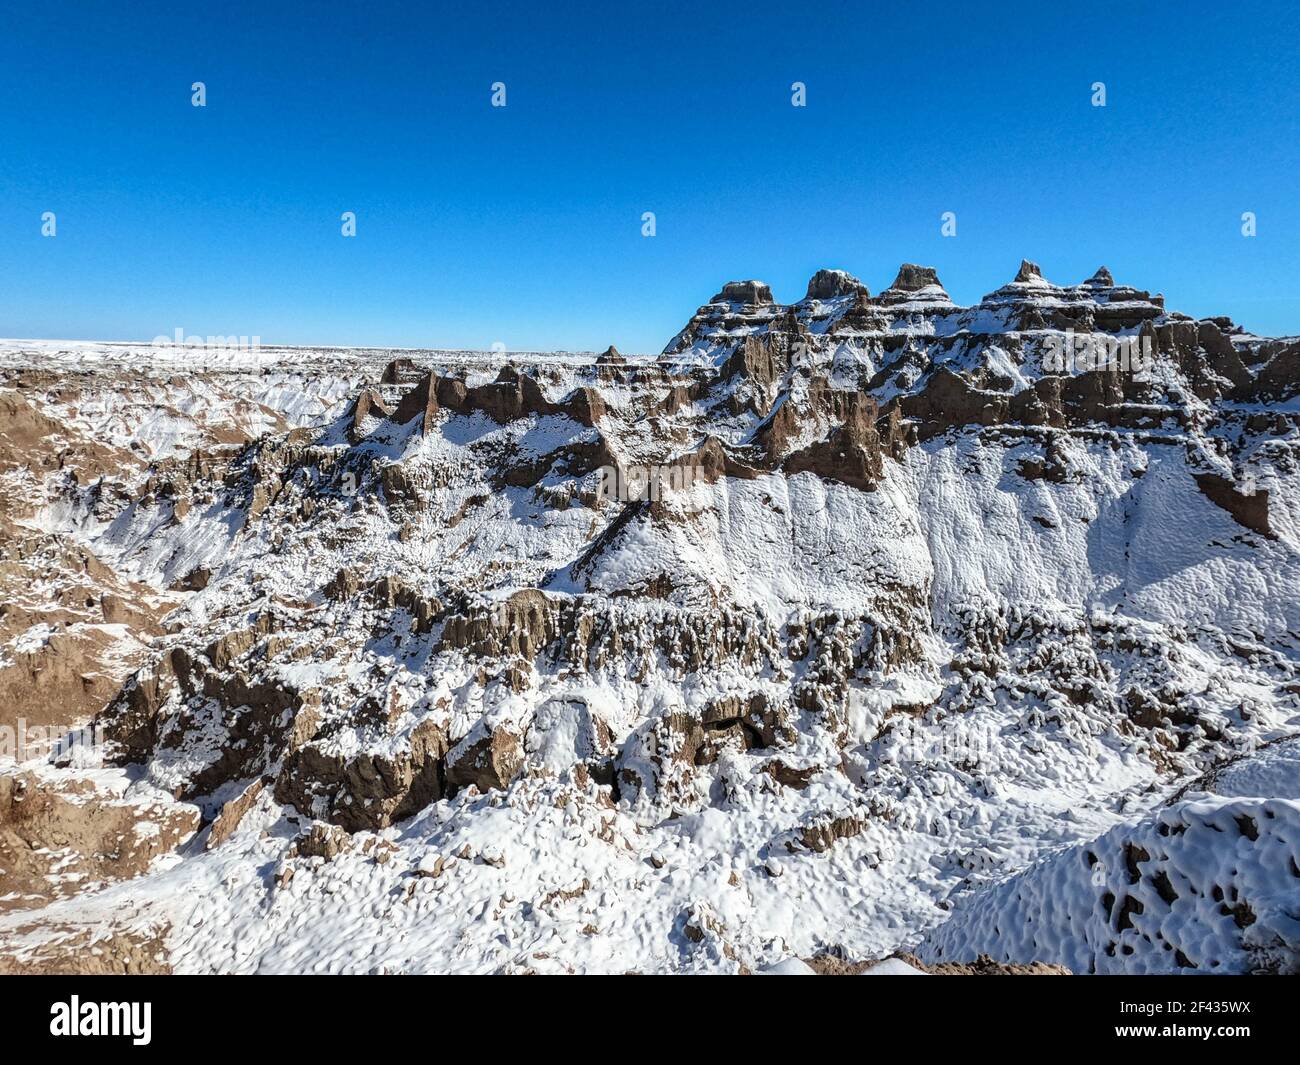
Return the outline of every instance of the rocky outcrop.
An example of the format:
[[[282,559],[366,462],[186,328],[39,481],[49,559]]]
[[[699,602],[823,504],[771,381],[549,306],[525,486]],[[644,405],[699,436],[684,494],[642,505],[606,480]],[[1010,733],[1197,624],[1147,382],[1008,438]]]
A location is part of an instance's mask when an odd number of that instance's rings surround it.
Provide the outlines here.
[[[923,297],[931,302],[950,302],[934,268],[909,263],[901,266],[893,283],[877,297],[877,302],[886,305],[911,302]]]
[[[887,291],[896,292],[915,292],[927,287],[934,286],[942,287],[936,271],[932,267],[920,266],[913,264],[903,264],[900,268],[896,278]]]
[[[413,360],[407,357],[399,357],[390,361],[386,366],[381,377],[380,384],[396,386],[406,385],[419,377],[419,369]]]
[[[350,831],[376,830],[416,813],[443,795],[444,758],[448,748],[445,732],[430,721],[423,721],[410,731],[403,750],[345,756],[315,742],[297,748],[288,757],[275,782],[275,799]]]
[[[838,840],[850,838],[859,834],[864,830],[868,822],[866,816],[850,815],[826,815],[814,819],[800,828],[797,833],[797,839],[788,844],[788,849],[793,851],[800,847],[816,853],[823,853],[831,849]]]
[[[419,419],[419,431],[425,434],[429,433],[435,423],[440,407],[437,396],[437,376],[431,372],[422,377],[417,385],[404,394],[392,416],[393,421],[400,424],[406,424]]]
[[[747,408],[760,415],[766,414],[770,408],[781,380],[789,368],[789,356],[786,344],[776,335],[769,333],[761,337],[750,336],[745,338],[734,353],[723,365],[720,376],[723,381],[734,381],[737,385],[732,394],[731,408],[738,412]]]
[[[228,738],[216,756],[176,788],[178,797],[204,797],[226,782],[258,776],[286,752],[312,736],[319,719],[320,691],[301,689],[233,665],[274,630],[273,615],[261,615],[250,628],[232,630],[209,644],[201,655],[178,645],[137,673],[96,719],[123,762],[145,760],[159,747],[205,728],[212,702],[232,710],[226,725]]]
[[[558,407],[546,400],[539,385],[533,378],[510,367],[501,370],[495,382],[469,389],[467,396],[467,407],[484,412],[495,421],[502,424],[516,420],[528,414],[556,414]]]
[[[1253,379],[1241,383],[1234,392],[1234,396],[1248,401],[1273,403],[1288,400],[1300,393],[1300,341],[1284,347],[1273,354],[1258,370]]]
[[[26,909],[72,894],[82,882],[103,883],[131,879],[145,873],[154,859],[187,842],[199,828],[199,809],[190,805],[116,801],[88,793],[89,787],[58,783],[31,772],[0,772],[0,911]]]
[[[452,615],[444,626],[441,639],[442,646],[466,650],[478,657],[495,657],[514,654],[530,660],[554,640],[559,634],[561,605],[553,601],[540,590],[529,589],[514,593],[508,599],[496,604],[481,604]]]
[[[1036,285],[1045,283],[1039,265],[1029,260],[1022,260],[1020,267],[1013,283],[1018,284]]]
[[[775,304],[769,286],[759,281],[728,282],[707,304],[699,308],[683,330],[665,346],[664,354],[670,356],[689,351],[694,347],[700,346],[724,353],[719,360],[732,353],[745,336],[763,333],[783,319],[788,319],[788,309]]]
[[[442,630],[440,648],[463,650],[480,659],[522,658],[526,662],[544,658],[551,669],[566,666],[588,672],[614,670],[634,676],[641,658],[650,653],[661,655],[670,675],[681,676],[729,661],[756,670],[779,662],[778,636],[768,623],[729,606],[695,613],[667,609],[649,619],[623,597],[610,598],[596,594],[553,598],[536,589],[516,592],[504,601],[467,603],[450,613]]]
[[[900,405],[903,415],[917,423],[921,441],[950,428],[971,425],[996,425],[1007,421],[1012,400],[1005,394],[984,391],[971,386],[965,379],[946,367],[941,367],[930,376],[923,390],[902,398]]]
[[[1265,536],[1272,536],[1269,520],[1269,493],[1267,489],[1256,489],[1245,492],[1241,491],[1238,485],[1223,476],[1213,473],[1202,473],[1195,476],[1198,488],[1210,501],[1230,514],[1241,525]]]
[[[721,291],[712,298],[711,303],[733,303],[753,305],[766,305],[774,302],[770,287],[761,281],[747,280],[729,282],[724,285]]]
[[[766,449],[769,461],[781,464],[788,476],[809,471],[827,480],[838,481],[863,490],[873,490],[884,474],[884,446],[875,424],[879,414],[875,401],[865,393],[833,389],[823,377],[812,378],[802,401],[788,396],[772,417],[755,435]],[[810,429],[815,441],[791,452],[788,442],[808,437]]]
[[[866,285],[845,271],[839,270],[822,269],[817,271],[809,281],[805,299],[810,300],[826,301],[848,297],[865,299],[871,297]]]
[[[522,747],[520,737],[507,727],[485,727],[474,732],[452,751],[447,760],[447,783],[450,788],[476,787],[481,791],[506,788],[519,772],[522,764]]]
[[[729,695],[713,700],[707,704],[701,716],[700,725],[711,733],[714,743],[733,737],[744,750],[763,749],[794,742],[795,733],[789,722],[790,709],[786,706],[775,704],[765,692],[755,692],[747,695]]]
[[[354,444],[359,443],[372,431],[378,423],[389,416],[390,412],[379,393],[372,389],[364,389],[357,397],[348,416],[348,440]]]
[[[577,423],[594,428],[607,413],[606,403],[598,389],[588,386],[582,386],[574,390],[564,405],[565,413]]]
[[[26,976],[49,975],[72,976],[169,975],[172,971],[166,939],[169,929],[166,925],[148,930],[104,927],[101,923],[86,927],[61,927],[58,934],[25,949],[0,947],[0,976]]]
[[[604,403],[597,389],[585,386],[578,388],[564,405],[549,402],[536,378],[507,365],[500,371],[496,380],[486,384],[470,387],[462,380],[429,372],[404,394],[391,416],[393,422],[404,425],[418,419],[421,433],[428,433],[436,422],[439,411],[444,409],[456,414],[485,413],[497,424],[507,424],[531,415],[568,414],[583,424],[594,425],[604,413]]]
[[[860,418],[856,418],[835,429],[827,440],[815,443],[791,454],[785,461],[784,468],[788,475],[809,472],[829,481],[838,481],[864,491],[872,491],[884,476],[883,457],[880,438],[872,424]]]
[[[351,848],[351,840],[347,832],[342,830],[338,826],[314,823],[308,831],[299,837],[295,844],[296,855],[307,858],[319,858],[329,862]]]
[[[723,443],[715,437],[709,435],[696,450],[672,460],[671,464],[691,469],[699,482],[712,485],[723,478],[754,479],[763,471],[732,456]]]
[[[266,780],[259,778],[246,787],[239,795],[223,804],[219,813],[212,825],[205,847],[210,850],[220,846],[232,836],[256,803],[265,788]]]

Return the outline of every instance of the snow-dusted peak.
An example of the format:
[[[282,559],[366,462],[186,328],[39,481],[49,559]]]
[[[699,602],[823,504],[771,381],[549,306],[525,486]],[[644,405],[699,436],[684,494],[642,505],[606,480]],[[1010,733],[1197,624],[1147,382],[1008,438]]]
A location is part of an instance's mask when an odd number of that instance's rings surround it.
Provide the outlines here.
[[[934,268],[908,263],[901,266],[894,281],[878,298],[878,302],[888,305],[909,304],[921,307],[928,305],[952,305],[952,301],[943,287]]]
[[[711,299],[710,304],[735,304],[747,306],[765,306],[775,302],[770,288],[766,283],[756,280],[728,281],[719,293]]]
[[[816,272],[809,281],[805,298],[808,301],[827,301],[847,297],[855,297],[869,298],[870,294],[867,286],[858,279],[844,270],[834,269],[821,269]]]
[[[1043,278],[1039,265],[1029,260],[1022,260],[1019,270],[1013,283],[1023,285],[1035,287],[1054,287]]]

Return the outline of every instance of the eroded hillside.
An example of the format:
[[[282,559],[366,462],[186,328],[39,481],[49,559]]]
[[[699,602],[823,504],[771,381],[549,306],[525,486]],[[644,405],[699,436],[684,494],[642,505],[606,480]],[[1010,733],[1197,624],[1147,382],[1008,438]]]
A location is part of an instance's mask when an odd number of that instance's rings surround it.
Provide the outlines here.
[[[1194,320],[1101,271],[1078,286],[1054,286],[1027,262],[1013,281],[970,308],[954,306],[931,269],[907,265],[879,296],[842,271],[819,271],[802,300],[784,306],[758,281],[728,283],[656,357],[268,351],[263,364],[188,372],[113,349],[8,351],[0,441],[6,588],[0,680],[15,718],[102,730],[103,745],[23,767],[25,790],[59,803],[133,804],[173,834],[143,862],[69,893],[54,843],[0,842],[53,857],[25,860],[19,911],[0,919],[12,958],[40,957],[91,928],[165,944],[168,965],[189,970],[755,971],[792,957],[837,956],[851,963],[912,949],[929,962],[1063,963],[1076,971],[1295,968],[1300,874],[1294,794],[1215,792],[1222,767],[1248,764],[1300,730],[1300,342],[1254,337],[1224,318]],[[1255,823],[1261,863],[1230,883],[1171,882],[1187,859],[1151,842],[1169,824],[1213,851],[1212,825],[1239,814]],[[1041,896],[1073,900],[1095,928],[1073,939],[1006,894],[1016,875]],[[1187,887],[1237,893],[1221,906],[1187,904]]]

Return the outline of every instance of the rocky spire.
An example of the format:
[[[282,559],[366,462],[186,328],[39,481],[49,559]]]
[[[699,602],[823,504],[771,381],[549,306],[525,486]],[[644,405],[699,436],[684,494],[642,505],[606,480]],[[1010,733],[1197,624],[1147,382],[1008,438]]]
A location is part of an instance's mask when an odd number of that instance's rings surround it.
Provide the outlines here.
[[[1095,273],[1092,277],[1083,283],[1087,285],[1097,286],[1114,287],[1114,280],[1112,275],[1108,268],[1103,264]]]
[[[888,291],[903,292],[915,292],[929,286],[936,286],[943,288],[934,268],[907,263],[901,266],[896,278],[890,287]]]
[[[1045,281],[1038,264],[1026,259],[1021,262],[1019,270],[1014,280],[1015,283],[1036,283]]]
[[[809,281],[805,299],[813,300],[827,300],[850,295],[859,295],[867,298],[870,294],[866,286],[860,280],[844,271],[836,269],[822,269],[817,271]]]
[[[402,396],[392,416],[394,421],[403,425],[420,417],[420,432],[427,434],[435,421],[439,406],[436,395],[438,379],[436,374],[429,372],[412,388]]]

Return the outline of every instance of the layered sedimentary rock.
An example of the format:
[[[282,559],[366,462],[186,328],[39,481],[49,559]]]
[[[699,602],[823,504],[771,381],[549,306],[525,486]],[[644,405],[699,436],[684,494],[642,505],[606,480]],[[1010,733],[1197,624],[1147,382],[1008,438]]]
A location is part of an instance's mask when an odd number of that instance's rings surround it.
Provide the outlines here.
[[[481,959],[514,966],[491,926],[540,967],[552,931],[593,951],[591,968],[631,967],[623,940],[602,940],[601,893],[614,914],[644,908],[652,968],[757,968],[780,950],[869,960],[915,946],[927,929],[1039,855],[1139,821],[1176,790],[1295,727],[1300,536],[1296,341],[1259,339],[1224,318],[1195,320],[1101,270],[1081,284],[1054,284],[1031,261],[972,308],[955,305],[931,268],[907,263],[879,295],[844,270],[819,271],[790,305],[759,281],[730,282],[699,309],[659,357],[405,354],[287,371],[273,384],[191,381],[191,408],[212,390],[320,408],[297,424],[243,411],[240,442],[218,443],[216,428],[154,456],[110,435],[101,454],[84,435],[38,461],[4,467],[25,503],[12,513],[14,583],[48,557],[36,530],[57,527],[67,581],[58,597],[14,599],[4,669],[27,685],[52,655],[68,661],[58,683],[94,693],[72,725],[96,712],[118,770],[201,815],[205,862],[252,859],[268,876],[230,888],[229,906],[270,913],[268,930],[243,928],[253,954],[274,964],[277,921],[301,920],[316,883],[339,891],[348,935],[372,942],[371,914],[344,884],[389,918],[446,893],[444,912],[484,912],[483,926],[451,923]],[[95,637],[130,650],[112,669],[83,669],[68,649],[96,612]],[[50,397],[62,386],[29,370],[10,378],[13,395]],[[211,911],[204,935],[182,939],[195,968],[225,933]],[[393,967],[461,949],[412,937]],[[1046,940],[1004,961],[1067,962]],[[789,892],[809,899],[807,921],[782,924]],[[42,455],[37,433],[12,433],[22,454]],[[11,395],[14,425],[42,423]],[[965,958],[992,953],[972,930]]]

